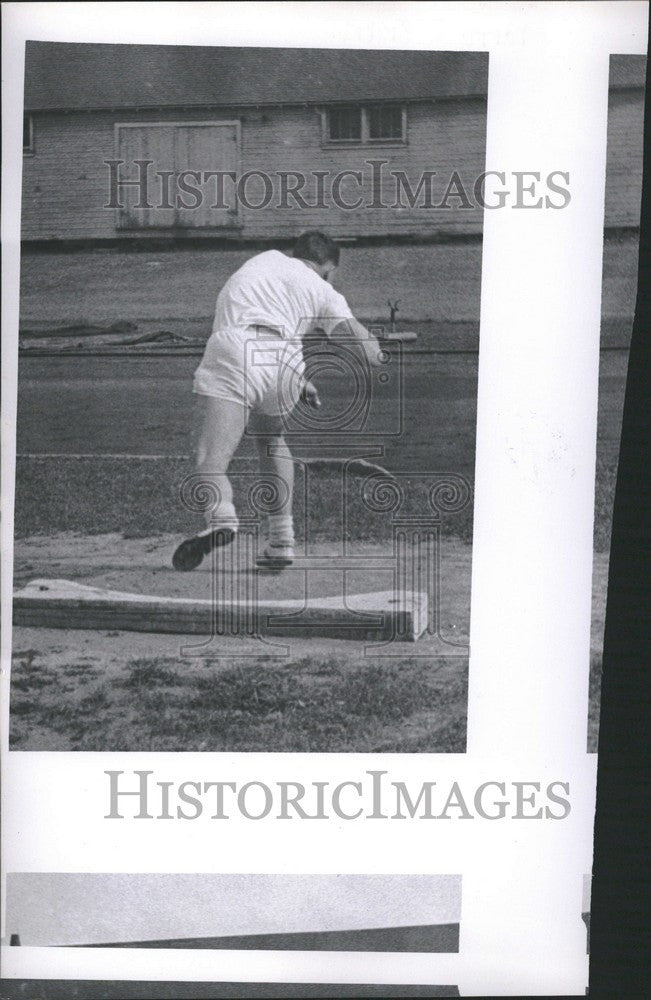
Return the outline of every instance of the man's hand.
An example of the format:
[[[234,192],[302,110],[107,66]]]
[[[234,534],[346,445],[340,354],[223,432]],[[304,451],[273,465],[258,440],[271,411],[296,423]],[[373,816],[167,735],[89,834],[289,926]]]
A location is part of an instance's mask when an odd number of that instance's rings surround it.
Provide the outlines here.
[[[386,356],[375,336],[353,317],[339,322],[330,335],[330,339],[334,341],[338,340],[354,344],[363,353],[371,367],[378,367],[386,361]]]
[[[321,407],[321,401],[317,389],[311,381],[305,379],[301,392],[301,399],[309,406],[314,409],[317,409]]]

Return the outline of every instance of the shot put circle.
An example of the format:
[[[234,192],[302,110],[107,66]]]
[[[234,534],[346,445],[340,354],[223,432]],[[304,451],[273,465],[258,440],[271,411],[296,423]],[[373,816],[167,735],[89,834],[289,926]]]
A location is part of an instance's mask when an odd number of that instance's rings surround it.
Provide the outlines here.
[[[304,431],[327,431],[347,429],[357,421],[364,428],[370,405],[372,385],[370,369],[365,359],[361,359],[343,345],[338,344],[337,354],[325,350],[311,355],[308,360],[305,374],[311,380],[332,377],[344,378],[346,389],[336,401],[342,404],[334,413],[331,408],[314,410],[304,403],[300,403],[293,411],[292,420]],[[291,370],[290,385],[286,387],[285,380],[281,380],[282,403],[286,403],[296,398],[296,391],[303,377],[294,366],[288,365]]]

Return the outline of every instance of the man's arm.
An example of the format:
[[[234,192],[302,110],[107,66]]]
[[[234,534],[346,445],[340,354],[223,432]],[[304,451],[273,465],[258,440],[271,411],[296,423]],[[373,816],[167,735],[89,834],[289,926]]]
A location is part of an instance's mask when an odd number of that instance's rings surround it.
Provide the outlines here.
[[[382,349],[376,337],[352,316],[339,322],[330,333],[330,340],[351,341],[361,349],[372,366],[378,366],[382,364]]]

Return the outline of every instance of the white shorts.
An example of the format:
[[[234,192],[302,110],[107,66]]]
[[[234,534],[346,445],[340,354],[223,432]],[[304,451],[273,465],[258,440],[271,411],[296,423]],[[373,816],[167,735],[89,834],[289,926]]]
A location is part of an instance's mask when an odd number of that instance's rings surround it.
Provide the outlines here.
[[[240,403],[248,409],[271,415],[288,414],[298,403],[303,382],[304,365],[301,340],[286,340],[266,330],[245,328],[215,331],[208,340],[202,360],[194,374],[193,393],[220,398]]]

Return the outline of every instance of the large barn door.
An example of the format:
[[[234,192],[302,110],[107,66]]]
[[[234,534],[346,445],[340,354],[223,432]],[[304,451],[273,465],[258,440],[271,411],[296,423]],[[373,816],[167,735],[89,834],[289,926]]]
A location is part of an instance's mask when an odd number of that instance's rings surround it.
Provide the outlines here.
[[[221,187],[221,202],[218,196],[217,179],[205,177],[211,170],[237,173],[239,160],[239,136],[237,123],[181,123],[116,126],[118,159],[124,162],[119,167],[119,180],[142,181],[140,186],[120,184],[117,228],[127,230],[220,228],[232,226],[237,223],[237,202],[234,183],[227,178]],[[151,161],[147,168],[135,161]]]

